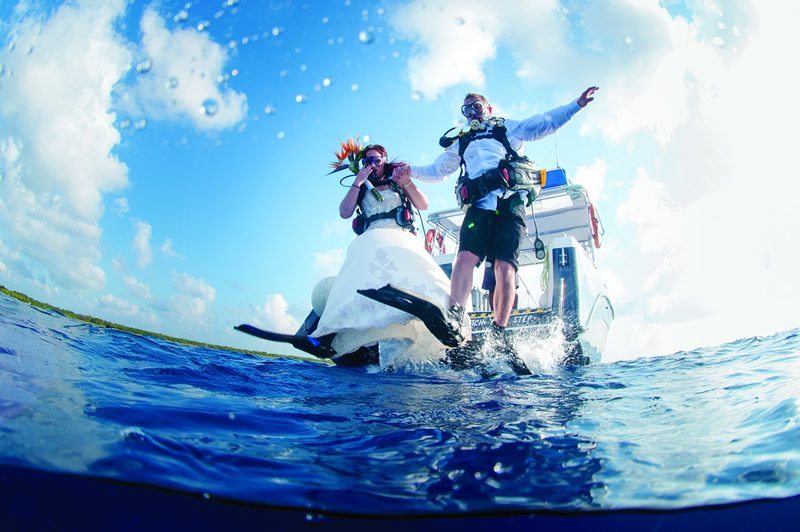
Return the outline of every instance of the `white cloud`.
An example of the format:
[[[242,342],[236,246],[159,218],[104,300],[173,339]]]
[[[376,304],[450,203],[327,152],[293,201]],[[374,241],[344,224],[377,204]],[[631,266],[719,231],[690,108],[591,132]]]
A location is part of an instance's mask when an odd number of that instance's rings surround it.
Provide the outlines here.
[[[142,268],[148,265],[152,262],[152,250],[150,246],[150,242],[152,231],[152,225],[142,221],[138,221],[134,223],[135,229],[135,233],[133,242],[134,248],[137,254],[137,259],[139,267]]]
[[[116,213],[120,216],[127,214],[130,210],[128,200],[126,197],[121,197],[114,200],[114,205]]]
[[[690,121],[663,147],[661,168],[642,169],[618,211],[620,221],[630,225],[637,235],[627,264],[618,267],[631,295],[629,309],[612,328],[609,346],[615,357],[667,353],[671,351],[721,343],[736,338],[766,334],[798,326],[796,304],[800,296],[800,285],[795,281],[800,249],[795,243],[800,227],[794,204],[800,188],[794,169],[795,137],[778,132],[800,120],[800,110],[773,95],[774,88],[796,86],[798,75],[793,69],[774,68],[774,57],[780,56],[785,45],[783,38],[792,33],[797,14],[759,4],[759,36],[710,78],[696,81],[707,89],[699,91]]]
[[[345,255],[345,250],[340,248],[318,252],[313,252],[314,266],[315,270],[320,277],[320,278],[332,275],[337,275],[344,261]]]
[[[196,128],[204,130],[222,129],[235,125],[245,117],[247,108],[246,96],[231,89],[220,87],[218,80],[228,59],[225,48],[212,41],[208,33],[199,32],[192,28],[169,30],[154,8],[150,7],[145,10],[141,23],[143,43],[139,64],[150,64],[150,68],[138,75],[135,84],[124,96],[120,105],[133,114],[142,113],[151,118],[169,120],[190,120]]]
[[[134,304],[110,294],[104,294],[99,297],[99,302],[101,306],[117,314],[128,316],[134,316],[138,314],[139,310],[138,306]]]
[[[350,221],[346,221],[339,217],[326,219],[322,223],[321,236],[324,241],[333,237],[342,236],[348,234],[352,234],[351,223]]]
[[[216,299],[216,290],[210,285],[203,280],[192,277],[185,273],[175,274],[172,277],[172,284],[178,293],[172,298],[172,305],[173,309],[178,315],[182,319],[194,322],[206,319],[209,313],[210,307]]]
[[[256,320],[257,324],[265,329],[288,333],[294,333],[299,327],[299,321],[289,314],[287,302],[282,294],[271,294],[266,297],[264,304],[260,306],[256,306]]]
[[[466,0],[455,3],[442,0],[428,2],[414,2],[398,7],[392,19],[393,25],[400,36],[414,39],[420,48],[411,53],[408,63],[408,72],[412,89],[420,93],[427,98],[436,98],[445,87],[460,83],[469,83],[478,87],[483,86],[485,80],[481,65],[496,55],[496,40],[495,33],[498,27],[492,4],[487,4],[478,0]]]
[[[123,276],[123,282],[126,288],[132,293],[140,298],[152,301],[156,299],[155,296],[147,285],[139,281],[135,278],[131,276]]]
[[[172,239],[167,238],[160,247],[160,251],[165,255],[174,258],[179,258],[182,256],[174,250]]]
[[[592,165],[588,166],[578,165],[574,179],[574,183],[581,185],[587,190],[590,197],[595,203],[603,199],[605,191],[605,187],[607,168],[607,164],[605,160],[597,159]]]
[[[6,254],[2,258],[15,275],[58,289],[98,289],[105,284],[105,272],[98,266],[100,231],[98,221],[103,212],[102,195],[127,186],[127,169],[112,152],[121,137],[113,126],[114,116],[111,112],[111,90],[128,68],[130,58],[127,49],[113,32],[113,22],[127,4],[123,1],[86,1],[61,5],[46,19],[22,5],[5,27],[17,46],[0,49],[0,62],[7,72],[0,87],[0,163],[4,176],[0,184],[0,223],[6,250],[15,254],[14,261]]]

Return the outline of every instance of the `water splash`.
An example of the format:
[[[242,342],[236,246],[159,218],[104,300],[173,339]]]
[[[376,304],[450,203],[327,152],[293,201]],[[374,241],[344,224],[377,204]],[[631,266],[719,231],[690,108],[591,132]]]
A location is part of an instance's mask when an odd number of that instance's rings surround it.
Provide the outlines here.
[[[148,57],[149,58],[144,58],[139,61],[136,65],[136,72],[140,74],[144,74],[149,72],[152,68],[153,64],[152,59]]]
[[[374,40],[374,35],[372,32],[365,30],[361,30],[358,35],[358,40],[363,44],[371,44]]]
[[[207,98],[202,102],[200,110],[202,114],[208,116],[212,116],[216,114],[219,108],[216,100],[212,98]]]
[[[268,115],[272,115],[276,114],[278,110],[277,108],[278,107],[273,104],[266,104],[264,108],[264,113]]]

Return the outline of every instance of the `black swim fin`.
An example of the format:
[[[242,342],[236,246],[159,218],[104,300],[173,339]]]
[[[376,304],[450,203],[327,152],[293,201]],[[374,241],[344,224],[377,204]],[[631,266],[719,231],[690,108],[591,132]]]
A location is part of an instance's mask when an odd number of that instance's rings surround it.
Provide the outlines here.
[[[359,289],[357,292],[374,300],[408,313],[420,319],[429,331],[443,344],[449,347],[457,347],[465,341],[461,332],[459,323],[449,319],[438,305],[418,295],[388,284],[378,289]]]
[[[315,338],[309,335],[293,335],[273,332],[265,330],[246,324],[242,324],[234,327],[236,330],[267,340],[291,344],[295,348],[321,358],[331,358],[337,354],[335,350],[330,345],[333,335],[327,335],[319,338]]]

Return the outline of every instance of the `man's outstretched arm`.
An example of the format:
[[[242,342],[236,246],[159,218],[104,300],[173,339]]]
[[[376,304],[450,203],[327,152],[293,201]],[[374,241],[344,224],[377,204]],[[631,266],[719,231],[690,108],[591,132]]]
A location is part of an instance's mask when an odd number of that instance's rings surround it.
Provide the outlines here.
[[[594,100],[594,94],[600,88],[593,86],[588,88],[575,100],[566,105],[558,107],[547,112],[529,118],[516,123],[513,127],[509,129],[509,134],[514,136],[523,141],[533,141],[553,133],[571,119],[573,116],[590,102]]]

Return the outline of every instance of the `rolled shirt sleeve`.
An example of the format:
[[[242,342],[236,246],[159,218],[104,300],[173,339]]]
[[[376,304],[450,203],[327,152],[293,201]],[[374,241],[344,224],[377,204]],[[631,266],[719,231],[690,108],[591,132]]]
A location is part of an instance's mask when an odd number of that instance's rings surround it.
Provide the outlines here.
[[[509,138],[513,137],[521,141],[531,141],[539,139],[553,133],[571,119],[581,108],[578,104],[576,99],[570,103],[520,121],[507,121],[508,133]]]
[[[457,142],[437,157],[432,164],[423,166],[410,165],[411,172],[413,177],[421,181],[434,182],[443,181],[451,174],[458,170],[460,163],[460,158],[457,151],[458,143]]]

